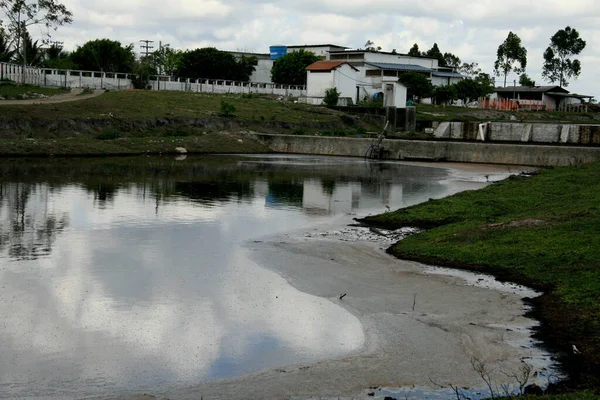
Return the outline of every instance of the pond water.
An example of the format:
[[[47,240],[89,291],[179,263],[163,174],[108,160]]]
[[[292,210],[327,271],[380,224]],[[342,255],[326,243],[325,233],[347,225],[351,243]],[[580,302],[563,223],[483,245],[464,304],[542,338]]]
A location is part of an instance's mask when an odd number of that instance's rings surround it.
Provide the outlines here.
[[[488,180],[506,177],[504,170],[462,173],[451,168],[388,162],[366,162],[360,159],[290,156],[212,156],[181,159],[153,157],[102,159],[38,159],[0,160],[0,377],[0,397],[80,397],[188,385],[285,365],[309,362],[359,351],[365,339],[359,319],[331,302],[298,291],[272,271],[251,261],[241,244],[270,234],[330,224],[405,206],[470,188],[483,187]]]

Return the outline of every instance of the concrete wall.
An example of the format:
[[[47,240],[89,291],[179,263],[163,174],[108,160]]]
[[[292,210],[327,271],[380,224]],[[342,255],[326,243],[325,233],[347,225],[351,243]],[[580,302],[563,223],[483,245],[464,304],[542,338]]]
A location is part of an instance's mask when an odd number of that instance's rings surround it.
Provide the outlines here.
[[[335,87],[340,94],[340,97],[349,98],[354,98],[356,91],[356,70],[351,67],[347,64],[344,64],[339,67],[329,72],[321,72],[307,71],[307,97],[324,97],[327,89]]]
[[[386,158],[393,160],[419,160],[520,165],[543,166],[572,165],[591,162],[600,160],[600,148],[594,147],[536,146],[511,144],[474,143],[439,141],[384,140],[383,145],[386,151]],[[329,155],[363,157],[374,139],[338,138],[307,136],[256,134],[249,134],[253,138],[265,144],[275,151],[283,153]]]
[[[250,82],[261,83],[268,83],[272,82],[271,77],[271,71],[275,60],[265,59],[259,59],[254,71],[250,78]]]
[[[177,79],[166,76],[152,76],[150,83],[152,90],[162,90],[185,91],[216,93],[256,93],[298,97],[306,95],[306,86],[301,86],[278,85],[270,83],[244,82],[234,81],[201,79],[195,80]],[[54,87],[87,88],[118,90],[134,88],[131,82],[132,74],[118,73],[110,73],[95,71],[63,70],[32,68],[25,68],[25,83],[36,85]],[[22,67],[14,64],[0,63],[0,77],[22,83],[23,72]]]
[[[499,122],[483,123],[444,122],[439,124],[434,133],[434,137],[438,139],[451,139],[471,141],[514,142],[551,144],[594,145],[600,145],[600,125],[568,124],[546,124],[540,123],[536,124]],[[483,135],[480,135],[479,126],[483,124]]]

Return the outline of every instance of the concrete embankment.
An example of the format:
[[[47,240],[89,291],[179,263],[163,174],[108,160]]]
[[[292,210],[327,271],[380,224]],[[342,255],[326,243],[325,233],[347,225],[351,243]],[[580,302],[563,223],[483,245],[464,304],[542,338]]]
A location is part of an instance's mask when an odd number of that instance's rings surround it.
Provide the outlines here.
[[[547,166],[572,165],[592,162],[600,159],[600,147],[573,146],[541,144],[518,144],[506,143],[418,140],[385,139],[382,143],[385,150],[383,158],[393,160],[419,160],[501,164],[516,165]],[[285,153],[364,157],[371,145],[376,141],[371,139],[286,135],[258,134],[254,133],[249,135],[276,152]]]

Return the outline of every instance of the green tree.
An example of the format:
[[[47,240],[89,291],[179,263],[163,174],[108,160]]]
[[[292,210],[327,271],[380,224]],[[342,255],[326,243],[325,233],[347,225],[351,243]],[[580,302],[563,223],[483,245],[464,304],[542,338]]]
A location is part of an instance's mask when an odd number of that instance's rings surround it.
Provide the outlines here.
[[[577,59],[571,60],[572,57],[581,53],[586,46],[586,42],[580,38],[578,30],[567,27],[558,31],[552,36],[550,45],[544,53],[544,63],[542,72],[542,76],[551,83],[559,82],[559,86],[564,87],[568,86],[568,80],[574,77],[579,77],[581,70],[581,62]]]
[[[486,97],[493,92],[493,81],[489,74],[484,73],[480,73],[471,78],[463,79],[452,86],[455,86],[457,98],[462,100],[465,104],[471,101],[484,97]]]
[[[62,4],[54,0],[0,0],[0,10],[2,10],[8,20],[8,29],[16,43],[16,48],[20,49],[22,61],[24,66],[28,64],[26,41],[27,30],[29,26],[36,25],[44,25],[47,29],[51,28],[55,30],[61,25],[72,23],[72,13]],[[48,38],[51,35],[47,34]]]
[[[408,54],[408,56],[415,57],[420,57],[421,55],[421,51],[420,53],[419,47],[417,43],[415,43],[409,51]]]
[[[408,72],[403,74],[399,78],[399,82],[403,84],[407,89],[408,98],[417,97],[420,99],[432,97],[434,93],[434,88],[429,78],[425,75],[415,72]]]
[[[441,66],[445,66],[445,59],[438,46],[435,42],[431,49],[427,50],[423,55],[426,57],[436,59],[438,60],[438,65]]]
[[[3,29],[0,29],[0,62],[8,62],[12,60],[15,52],[11,47],[9,40]]]
[[[524,73],[520,75],[519,80],[519,84],[522,86],[532,87],[536,86],[535,81],[534,81],[525,73]]]
[[[298,85],[306,85],[307,76],[306,67],[320,59],[313,53],[302,50],[288,53],[286,55],[276,60],[272,68],[271,73],[272,81],[277,84]]]
[[[54,44],[46,49],[45,59],[42,65],[47,68],[66,69],[75,69],[76,67],[74,63],[71,59],[69,52],[64,51],[62,45]]]
[[[336,90],[338,89],[334,87],[332,88],[326,89],[325,94],[325,98],[324,96],[323,103],[327,106],[331,107],[337,105],[340,95],[340,93]]]
[[[507,75],[512,71],[517,73],[521,73],[525,71],[527,64],[527,50],[522,45],[519,36],[510,31],[506,40],[498,47],[497,54],[497,59],[494,65],[494,69],[496,76],[500,76],[504,75],[504,86],[506,86]]]
[[[71,59],[79,69],[93,71],[116,72],[127,73],[132,72],[135,64],[135,56],[132,44],[123,47],[119,41],[113,41],[109,39],[97,39],[86,42],[83,46],[79,46],[71,55]]]
[[[45,52],[38,44],[38,39],[34,42],[31,38],[27,32],[26,32],[24,36],[23,43],[21,47],[20,51],[15,53],[15,62],[21,65],[32,66],[36,67],[42,65],[44,61],[45,57]]]
[[[370,51],[376,52],[381,50],[381,46],[376,46],[374,42],[370,40],[367,40],[366,44],[365,42],[365,50]]]
[[[181,56],[178,66],[175,71],[175,76],[192,79],[222,79],[231,80],[248,81],[253,71],[257,60],[253,57],[245,61],[238,61],[231,53],[213,48],[202,48],[189,51],[185,51]]]
[[[452,85],[439,86],[434,89],[434,95],[437,104],[446,104],[449,102],[458,98],[456,87],[453,83]]]
[[[458,69],[461,67],[461,61],[459,57],[451,53],[444,53],[443,56],[444,62],[440,65],[443,66]]]
[[[181,62],[181,58],[184,51],[172,49],[168,43],[152,53],[150,56],[153,64],[156,69],[157,73],[163,75],[174,75]]]
[[[475,62],[469,63],[464,62],[458,69],[459,72],[468,76],[471,77],[477,76],[482,71],[479,67],[478,63]]]

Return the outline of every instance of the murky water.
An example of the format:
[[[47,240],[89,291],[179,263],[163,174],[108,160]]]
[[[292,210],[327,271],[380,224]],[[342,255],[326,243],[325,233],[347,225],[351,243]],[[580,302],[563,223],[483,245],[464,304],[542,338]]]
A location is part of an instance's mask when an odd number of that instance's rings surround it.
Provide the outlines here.
[[[0,385],[0,397],[80,397],[129,391],[160,389],[245,374],[257,370],[339,356],[360,350],[365,338],[357,318],[329,301],[299,292],[272,271],[249,260],[241,243],[270,234],[315,226],[405,206],[465,189],[485,186],[485,181],[504,177],[509,172],[490,167],[466,174],[446,168],[392,163],[376,163],[344,158],[255,156],[239,157],[211,156],[176,160],[172,158],[139,158],[52,160],[0,160]]]

